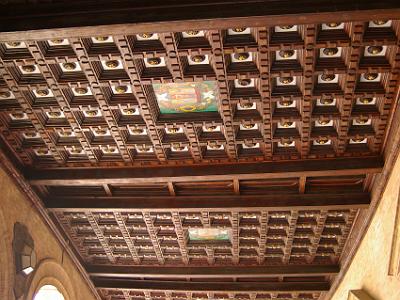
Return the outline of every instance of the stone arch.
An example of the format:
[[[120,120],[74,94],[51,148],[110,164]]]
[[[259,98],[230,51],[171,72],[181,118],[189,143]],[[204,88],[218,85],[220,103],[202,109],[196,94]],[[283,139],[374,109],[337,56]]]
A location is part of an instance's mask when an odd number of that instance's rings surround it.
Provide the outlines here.
[[[64,269],[63,266],[53,259],[44,259],[38,264],[36,269],[31,279],[27,283],[27,287],[25,295],[24,300],[32,300],[37,291],[44,285],[52,285],[56,287],[63,295],[66,300],[77,300],[75,290],[70,278],[67,273]]]

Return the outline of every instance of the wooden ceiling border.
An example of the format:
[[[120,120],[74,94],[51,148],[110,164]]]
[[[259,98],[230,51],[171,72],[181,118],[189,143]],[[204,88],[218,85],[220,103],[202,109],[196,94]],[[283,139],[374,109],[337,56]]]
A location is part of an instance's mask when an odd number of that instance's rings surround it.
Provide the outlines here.
[[[392,19],[397,17],[399,13],[398,3],[394,1],[351,1],[341,1],[322,3],[316,0],[311,2],[303,0],[305,2],[297,2],[295,6],[290,2],[252,1],[238,1],[227,10],[227,2],[200,1],[191,5],[175,5],[160,3],[151,6],[138,4],[132,7],[129,1],[112,4],[106,0],[103,4],[98,3],[90,8],[86,8],[84,16],[82,12],[82,4],[71,3],[49,3],[37,5],[28,3],[19,6],[3,5],[0,16],[2,32],[0,36],[0,41],[40,39],[49,39],[63,37],[92,36],[100,36],[149,32],[184,31],[188,28],[201,30],[206,29],[243,27],[248,26],[254,27],[278,25],[311,23],[345,21],[353,21],[371,19]],[[16,16],[15,11],[20,12]]]

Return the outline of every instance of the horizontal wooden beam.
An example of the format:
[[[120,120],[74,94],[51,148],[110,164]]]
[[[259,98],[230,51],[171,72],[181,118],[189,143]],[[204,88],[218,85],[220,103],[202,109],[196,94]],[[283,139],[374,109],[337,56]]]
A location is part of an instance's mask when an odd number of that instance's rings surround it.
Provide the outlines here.
[[[140,291],[177,291],[200,292],[304,292],[302,291],[313,292],[328,291],[330,287],[329,282],[214,282],[199,282],[177,281],[159,281],[145,280],[125,279],[97,278],[95,277],[91,279],[97,288],[116,289],[124,289]]]
[[[299,0],[295,2],[286,0],[277,1],[265,0],[240,0],[236,1],[228,0],[167,1],[155,0],[151,1],[141,0],[136,1],[134,6],[130,0],[111,1],[101,0],[99,1],[61,1],[0,5],[0,40],[15,40],[48,39],[65,37],[111,35],[119,35],[146,32],[184,31],[188,29],[207,29],[241,27],[249,26],[256,27],[294,24],[353,21],[397,18],[400,12],[397,0],[355,0],[351,1],[345,0],[328,1],[312,0]]]
[[[44,201],[47,208],[56,211],[80,211],[84,210],[97,211],[105,211],[109,210],[118,211],[142,212],[143,210],[160,211],[170,210],[183,211],[198,211],[201,209],[210,211],[217,210],[228,210],[253,211],[259,209],[267,209],[272,211],[288,209],[295,210],[326,209],[367,208],[370,203],[370,197],[368,193],[360,193],[332,194],[323,193],[319,194],[276,194],[252,196],[237,196],[239,195],[205,197],[200,195],[188,197],[152,197],[112,198],[97,198],[87,199],[79,197],[72,198],[49,198]]]
[[[338,265],[303,265],[265,266],[239,267],[235,266],[213,267],[172,267],[134,266],[110,266],[90,265],[85,267],[89,275],[93,277],[133,278],[186,278],[249,278],[264,278],[282,276],[286,277],[301,276],[323,276],[337,274],[341,269]]]
[[[246,180],[277,178],[292,178],[304,176],[310,177],[315,176],[337,176],[356,175],[373,173],[377,173],[381,171],[384,164],[383,159],[377,155],[372,157],[354,158],[322,159],[274,162],[241,163],[214,165],[201,165],[162,167],[150,167],[142,168],[134,167],[118,168],[74,169],[53,169],[39,170],[33,169],[26,171],[25,176],[32,185],[91,185],[114,184],[135,184],[156,183],[202,181],[231,180],[235,179]]]

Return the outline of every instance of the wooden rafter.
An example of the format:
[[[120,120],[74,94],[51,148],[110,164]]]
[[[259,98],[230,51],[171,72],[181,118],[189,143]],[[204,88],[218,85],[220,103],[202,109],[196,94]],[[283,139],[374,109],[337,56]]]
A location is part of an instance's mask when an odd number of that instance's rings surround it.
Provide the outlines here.
[[[188,291],[211,292],[278,292],[276,291],[291,292],[312,291],[316,292],[329,290],[329,283],[325,282],[252,282],[193,282],[171,281],[160,281],[108,278],[92,278],[93,281],[96,287],[100,288],[119,289],[127,289],[139,291],[143,291],[147,290],[154,291]]]
[[[144,210],[155,211],[169,209],[191,211],[195,212],[199,209],[224,210],[252,210],[266,208],[273,210],[278,210],[290,208],[295,209],[303,209],[307,210],[318,209],[364,208],[368,207],[370,201],[370,197],[368,193],[359,193],[337,194],[319,193],[321,194],[279,194],[250,196],[223,196],[159,197],[153,197],[105,198],[95,197],[87,199],[80,197],[72,197],[68,198],[58,197],[53,197],[45,199],[45,203],[48,208],[52,210],[64,210],[71,211],[85,209],[99,211],[112,209],[116,211],[120,210],[124,210],[132,212],[140,212]]]
[[[86,267],[87,272],[93,277],[137,278],[139,277],[148,278],[217,278],[221,277],[228,278],[250,278],[255,277],[260,278],[264,278],[280,276],[290,277],[295,276],[326,276],[338,273],[340,268],[336,265],[311,265],[269,266],[237,267],[227,266],[223,268],[213,267],[160,267],[142,266],[138,267],[132,266],[100,266],[90,265]]]
[[[374,156],[367,158],[347,158],[327,160],[308,160],[273,162],[243,163],[237,164],[223,165],[216,167],[211,165],[207,166],[201,165],[170,167],[157,167],[143,168],[75,169],[33,170],[26,172],[26,176],[32,185],[64,185],[85,184],[89,185],[104,184],[151,183],[171,181],[174,182],[244,179],[289,178],[304,176],[326,176],[355,175],[373,173],[379,173],[383,166],[383,162],[380,157]]]

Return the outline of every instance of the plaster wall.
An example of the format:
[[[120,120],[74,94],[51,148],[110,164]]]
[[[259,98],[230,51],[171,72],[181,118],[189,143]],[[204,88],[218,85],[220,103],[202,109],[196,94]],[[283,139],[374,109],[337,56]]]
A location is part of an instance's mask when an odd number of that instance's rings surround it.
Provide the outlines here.
[[[13,229],[15,222],[20,222],[26,226],[35,243],[35,249],[37,256],[37,268],[30,276],[27,282],[25,294],[22,299],[31,300],[34,294],[41,285],[48,284],[55,284],[65,295],[66,300],[84,299],[87,300],[96,299],[91,290],[86,283],[74,263],[57,240],[51,231],[44,222],[34,206],[21,192],[4,170],[0,168],[0,300],[16,299],[13,293],[13,288],[15,276],[14,258],[12,251]]]
[[[389,265],[392,252],[391,250],[395,226],[399,226],[400,224],[395,222],[399,199],[398,198],[400,186],[400,157],[398,157],[379,205],[366,234],[350,266],[341,283],[330,300],[347,300],[349,295],[349,290],[362,290],[369,294],[375,300],[400,300],[400,280],[399,276],[389,276]]]

